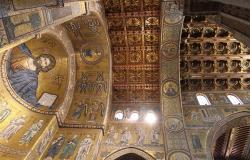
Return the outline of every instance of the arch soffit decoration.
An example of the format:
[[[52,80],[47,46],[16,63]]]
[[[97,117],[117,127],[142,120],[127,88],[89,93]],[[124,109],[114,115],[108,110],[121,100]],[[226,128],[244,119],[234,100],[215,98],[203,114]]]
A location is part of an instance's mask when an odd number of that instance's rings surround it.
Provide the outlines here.
[[[220,135],[220,133],[223,133],[228,127],[233,126],[234,128],[234,122],[239,121],[244,118],[246,117],[250,117],[250,112],[246,111],[242,111],[244,112],[233,113],[235,114],[230,115],[219,121],[210,129],[207,136],[206,145],[207,158],[212,160],[213,159],[212,152],[212,147],[215,141]]]
[[[107,45],[106,45],[108,49],[108,53],[107,60],[109,64],[108,73],[109,71],[109,78],[108,87],[109,85],[108,90],[111,91],[112,89],[112,63],[111,48],[111,44],[108,31],[108,26],[104,11],[103,6],[100,4],[96,5],[96,4],[94,5],[95,9],[93,9],[93,12],[91,8],[90,13],[91,15],[95,15],[98,20],[99,20],[101,25],[103,28],[105,32],[106,39]],[[93,4],[92,2],[91,4]]]
[[[106,123],[109,109],[112,78],[111,70],[112,72],[111,63],[112,59],[111,55],[110,40],[108,34],[107,25],[101,5],[90,2],[89,5],[89,11],[87,15],[83,15],[75,18],[63,24],[72,42],[73,47],[75,50],[75,54],[77,58],[79,53],[81,59],[76,59],[76,63],[77,67],[75,71],[76,73],[76,84],[78,86],[74,86],[75,90],[72,97],[73,97],[70,108],[69,113],[74,112],[75,108],[74,108],[73,104],[79,104],[79,102],[88,103],[95,102],[99,103],[103,103],[105,107],[103,116],[98,116],[96,119],[96,126],[90,123],[85,119],[81,117],[73,122],[70,115],[66,116],[65,122],[66,122],[71,126],[77,125],[78,127],[95,128],[103,128]],[[94,96],[93,91],[89,91],[88,87],[83,91],[78,91],[82,89],[80,89],[79,84],[86,84],[90,83],[97,84],[95,78],[98,74],[102,75],[103,80],[102,81],[105,85],[105,92],[103,88],[99,91],[98,90],[99,99],[96,98],[96,93]],[[93,48],[98,50],[102,53],[100,58],[97,60],[88,60],[83,57],[82,51],[85,49],[91,49]],[[82,81],[81,75],[83,75],[89,78],[89,82]],[[76,24],[79,28],[78,30],[74,30],[72,25]],[[76,32],[80,33],[79,37],[75,35]],[[90,100],[89,97],[94,97],[94,98]]]
[[[51,29],[46,30],[46,32],[45,33],[53,35],[57,37],[62,43],[65,48],[67,53],[68,53],[68,66],[69,64],[68,71],[68,75],[69,75],[68,79],[68,83],[66,91],[64,97],[65,95],[65,98],[63,102],[61,104],[58,109],[57,116],[60,118],[58,119],[61,123],[65,119],[70,106],[71,102],[73,98],[75,82],[76,72],[76,66],[74,50],[72,43],[66,32],[65,28],[60,25]],[[59,32],[61,34],[58,34],[58,30]]]
[[[113,160],[120,157],[121,156],[131,153],[135,154],[142,157],[143,158],[147,160],[157,160],[154,158],[148,153],[142,150],[135,148],[132,147],[128,148],[124,148],[114,152],[115,153],[112,153],[105,158],[105,160]]]
[[[59,117],[59,121],[61,121],[65,118],[67,110],[67,106],[69,106],[71,102],[72,96],[74,91],[75,79],[75,70],[76,66],[75,63],[74,50],[71,41],[68,36],[65,30],[61,25],[55,27],[47,29],[40,33],[42,34],[40,35],[44,34],[52,36],[62,44],[66,51],[68,60],[68,66],[69,64],[68,71],[67,71],[69,75],[66,90],[64,94],[65,99],[61,103],[58,107],[58,111],[57,114]],[[42,111],[39,109],[34,107],[30,104],[17,95],[17,94],[12,88],[9,83],[7,79],[6,66],[6,60],[8,56],[11,52],[13,48],[7,50],[3,56],[2,69],[2,77],[4,81],[4,84],[6,88],[14,99],[20,103],[26,108],[27,108],[32,111],[39,113],[46,114],[55,114],[55,112],[51,111]]]
[[[56,37],[59,30],[61,31],[60,33],[59,40],[63,42],[64,46],[66,46],[67,52],[69,55],[69,64],[70,66],[68,70],[69,75],[69,79],[67,91],[65,94],[65,98],[64,102],[60,105],[58,112],[56,113],[59,118],[59,122],[61,125],[66,118],[70,108],[72,102],[74,97],[74,91],[76,83],[76,76],[77,70],[76,65],[75,54],[76,50],[74,49],[73,42],[74,40],[69,37],[65,27],[61,26],[55,27],[56,28],[46,30],[45,33],[49,33],[55,35]],[[109,67],[104,71],[107,71],[109,75],[108,82],[107,93],[110,93],[112,80],[112,75],[111,73],[112,69],[111,65],[112,61],[110,43],[111,45],[110,40],[108,36],[108,31],[104,13],[102,7],[102,5],[98,3],[98,4],[91,2],[89,4],[89,12],[87,15],[83,15],[83,16],[90,17],[94,17],[99,20],[101,26],[105,32],[107,45],[107,57],[106,61],[109,63]],[[110,96],[108,96],[107,99],[107,105],[106,114],[105,112],[106,117],[103,119],[107,119],[107,113],[109,110]],[[90,43],[85,43],[85,46],[90,45],[92,44]],[[103,57],[104,61],[105,57]]]

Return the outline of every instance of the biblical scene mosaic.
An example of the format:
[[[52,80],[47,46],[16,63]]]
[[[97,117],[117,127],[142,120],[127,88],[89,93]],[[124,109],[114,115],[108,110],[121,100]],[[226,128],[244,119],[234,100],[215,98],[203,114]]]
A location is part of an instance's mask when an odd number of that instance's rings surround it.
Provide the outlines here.
[[[87,127],[102,127],[103,125],[107,110],[107,104],[109,95],[110,87],[109,83],[110,79],[109,74],[110,64],[109,60],[110,50],[107,45],[109,42],[106,35],[104,22],[95,13],[87,17],[81,16],[66,23],[64,25],[67,30],[72,41],[75,50],[76,62],[76,83],[75,87],[74,96],[66,121],[69,123],[77,124],[90,125]]]

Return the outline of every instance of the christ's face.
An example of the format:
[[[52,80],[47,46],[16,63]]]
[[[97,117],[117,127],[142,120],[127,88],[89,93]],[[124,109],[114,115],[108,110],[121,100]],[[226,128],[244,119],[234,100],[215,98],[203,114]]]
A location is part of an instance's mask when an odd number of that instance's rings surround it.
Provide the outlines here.
[[[40,57],[37,61],[38,64],[43,68],[45,68],[49,66],[51,62],[50,63],[50,59],[46,57]]]

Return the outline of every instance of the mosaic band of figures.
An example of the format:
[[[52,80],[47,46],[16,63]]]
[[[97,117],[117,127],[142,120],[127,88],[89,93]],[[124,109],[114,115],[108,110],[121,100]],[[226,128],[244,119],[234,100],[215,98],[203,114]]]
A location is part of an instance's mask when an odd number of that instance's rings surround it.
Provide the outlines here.
[[[72,157],[77,147],[79,147],[76,155],[74,159],[77,160],[85,160],[87,157],[91,148],[93,147],[93,140],[90,135],[88,135],[80,140],[77,134],[73,135],[71,138],[67,139],[65,137],[63,134],[61,134],[53,140],[49,148],[48,149],[47,153],[45,156],[44,160],[49,160],[53,159],[57,156],[59,156],[60,159],[65,159],[74,158]],[[60,151],[60,155],[59,153]]]
[[[10,120],[10,121],[7,126],[0,131],[0,138],[4,140],[8,141],[20,130],[24,127],[27,121],[26,120],[27,116],[26,115],[22,115]],[[19,144],[26,144],[30,143],[33,137],[39,133],[44,124],[44,120],[40,119],[42,120],[38,120],[35,122],[30,126],[19,140]],[[11,113],[11,109],[6,101],[1,97],[0,98],[0,107],[1,105],[0,114],[0,123],[3,123],[8,117]]]

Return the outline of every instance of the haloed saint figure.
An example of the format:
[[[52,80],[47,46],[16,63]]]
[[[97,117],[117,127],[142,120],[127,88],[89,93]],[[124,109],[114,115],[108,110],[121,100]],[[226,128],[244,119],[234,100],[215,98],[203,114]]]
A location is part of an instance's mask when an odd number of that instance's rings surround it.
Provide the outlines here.
[[[31,52],[27,45],[23,43],[23,44],[19,45],[18,47],[21,52],[21,54],[15,55],[11,54],[10,57],[8,67],[8,77],[12,87],[20,97],[21,97],[29,103],[30,103],[36,107],[38,107],[36,93],[38,85],[38,76],[40,72],[47,72],[54,68],[56,63],[55,59],[52,55],[48,54],[42,54],[37,57],[34,57]]]

